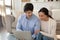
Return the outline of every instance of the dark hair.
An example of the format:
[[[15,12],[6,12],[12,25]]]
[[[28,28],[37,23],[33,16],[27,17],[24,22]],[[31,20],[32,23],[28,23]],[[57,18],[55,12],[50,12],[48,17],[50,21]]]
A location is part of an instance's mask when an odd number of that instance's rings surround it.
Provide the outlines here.
[[[0,28],[4,27],[3,26],[2,20],[2,16],[0,14]]]
[[[49,16],[49,10],[46,8],[44,7],[40,9],[39,12],[44,12],[45,15],[53,19],[51,16],[50,14]]]
[[[33,11],[34,8],[32,3],[26,3],[24,7],[24,12],[28,11],[30,11],[28,10]]]

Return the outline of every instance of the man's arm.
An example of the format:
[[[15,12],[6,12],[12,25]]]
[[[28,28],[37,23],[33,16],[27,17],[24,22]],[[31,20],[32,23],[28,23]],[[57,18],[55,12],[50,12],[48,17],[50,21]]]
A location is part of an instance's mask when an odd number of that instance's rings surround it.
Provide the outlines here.
[[[34,30],[34,34],[32,36],[34,39],[40,31],[40,21],[38,20],[37,19]]]
[[[18,21],[16,27],[17,32],[18,31],[22,31],[21,28],[22,27],[21,22],[22,20],[21,15],[18,19]]]

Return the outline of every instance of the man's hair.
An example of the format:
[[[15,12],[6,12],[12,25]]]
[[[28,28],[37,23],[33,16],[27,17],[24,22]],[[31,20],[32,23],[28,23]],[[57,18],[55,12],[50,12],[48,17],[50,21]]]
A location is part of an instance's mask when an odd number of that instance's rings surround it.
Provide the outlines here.
[[[32,3],[26,3],[24,7],[24,12],[29,11],[33,11],[34,8]]]

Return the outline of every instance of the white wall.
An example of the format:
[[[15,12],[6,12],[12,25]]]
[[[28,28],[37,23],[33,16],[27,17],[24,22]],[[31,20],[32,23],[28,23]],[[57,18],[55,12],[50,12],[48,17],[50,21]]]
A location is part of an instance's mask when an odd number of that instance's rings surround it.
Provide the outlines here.
[[[60,20],[60,9],[53,9],[52,12],[52,17],[56,20]]]
[[[38,3],[34,2],[33,1],[34,9],[34,10],[38,10],[42,7],[46,7],[51,10],[52,9],[59,9],[60,7],[60,2],[36,2]],[[22,10],[23,10],[25,3],[21,3],[23,4],[21,5],[22,7],[21,6]]]
[[[45,7],[49,9],[50,10],[56,9],[60,9],[60,2],[33,2],[34,8],[34,14],[38,15],[37,12],[38,14],[38,10],[39,10],[43,7]],[[15,15],[17,15],[17,18],[23,11],[23,10],[25,3],[20,3],[22,2],[17,0],[15,3]]]

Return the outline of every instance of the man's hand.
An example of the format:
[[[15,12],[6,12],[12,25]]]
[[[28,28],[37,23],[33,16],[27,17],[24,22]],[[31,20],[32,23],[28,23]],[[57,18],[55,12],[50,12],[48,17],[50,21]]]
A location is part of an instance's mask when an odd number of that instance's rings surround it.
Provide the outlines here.
[[[37,30],[33,33],[36,34],[37,34],[41,31],[39,30]]]

